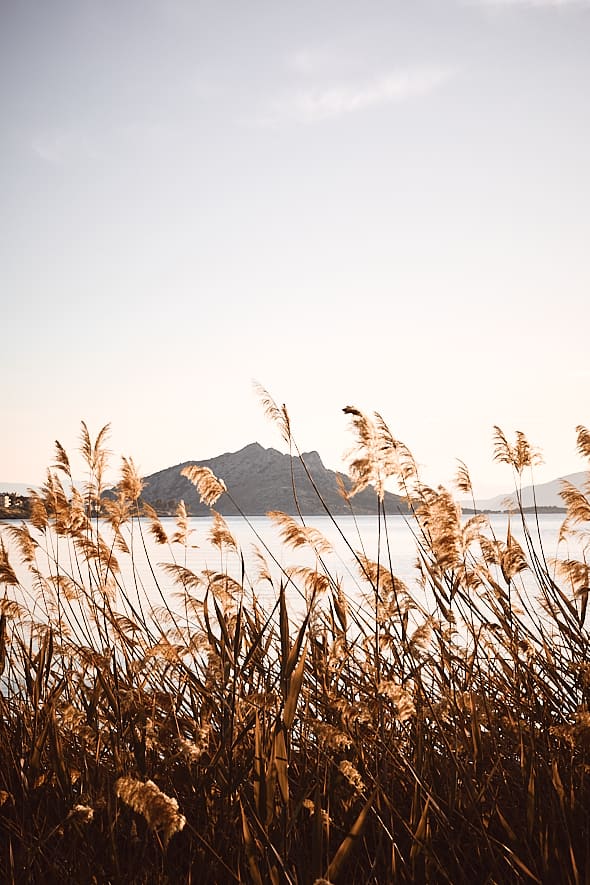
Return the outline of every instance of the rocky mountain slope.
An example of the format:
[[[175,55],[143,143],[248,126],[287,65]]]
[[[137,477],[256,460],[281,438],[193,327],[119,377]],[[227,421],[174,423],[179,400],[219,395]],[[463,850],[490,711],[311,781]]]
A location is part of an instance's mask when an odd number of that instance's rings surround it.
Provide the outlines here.
[[[313,515],[325,512],[300,461],[271,448],[266,449],[256,442],[236,452],[223,454],[209,460],[187,462],[168,468],[146,477],[142,498],[162,513],[173,513],[177,502],[182,499],[191,515],[208,515],[209,509],[200,502],[197,490],[181,473],[182,468],[193,463],[210,468],[216,476],[223,480],[237,505],[247,515],[262,515],[271,510],[279,510],[292,514],[297,512],[292,486],[291,463],[299,508],[304,514]],[[335,515],[350,514],[350,507],[339,494],[336,473],[324,466],[318,452],[303,453],[304,461],[331,513]],[[375,514],[377,506],[375,492],[370,488],[356,495],[352,502],[355,515]],[[388,513],[407,512],[407,506],[399,496],[387,493],[384,501]],[[234,515],[238,512],[228,495],[222,495],[214,508],[224,515]]]

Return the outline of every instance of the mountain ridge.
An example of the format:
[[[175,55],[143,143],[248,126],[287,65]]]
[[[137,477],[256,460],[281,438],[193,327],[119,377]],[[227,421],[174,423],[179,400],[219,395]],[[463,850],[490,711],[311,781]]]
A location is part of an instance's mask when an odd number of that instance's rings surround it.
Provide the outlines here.
[[[207,515],[208,508],[200,504],[198,494],[190,482],[179,474],[182,468],[192,464],[208,467],[226,483],[229,492],[246,515],[258,515],[274,509],[296,512],[291,486],[290,456],[272,448],[265,449],[259,442],[252,442],[235,452],[227,451],[220,455],[204,460],[191,459],[145,476],[144,499],[162,511],[173,512],[181,497],[194,515]],[[568,481],[581,490],[590,475],[587,471],[578,471],[534,486],[530,485],[522,488],[522,507],[529,509],[536,505],[540,508],[565,510],[565,505],[559,494],[562,480]],[[338,493],[337,474],[347,480],[344,473],[331,470],[325,467],[318,452],[314,450],[301,454],[315,481],[318,476],[322,479],[320,490],[328,506],[335,515],[349,514],[351,509]],[[293,460],[297,493],[303,504],[302,510],[307,516],[325,512],[296,456]],[[513,491],[484,499],[476,498],[477,510],[501,511],[516,508],[516,493]],[[371,488],[352,498],[353,511],[359,515],[376,513],[375,494]],[[0,482],[0,494],[27,496],[30,490],[39,490],[39,485],[18,482]],[[268,461],[272,470],[265,478],[260,499],[254,507],[251,499],[257,495],[254,480],[257,473],[260,486],[261,461]],[[392,493],[386,493],[385,503],[387,512],[409,511],[403,499]],[[242,474],[252,466],[257,469],[244,490]],[[467,498],[459,502],[465,511],[473,510],[473,502]],[[215,506],[219,510],[230,501],[225,495],[226,501]],[[227,511],[236,514],[237,510],[232,505]]]
[[[582,471],[555,478],[547,482],[523,487],[521,494],[522,506],[527,509],[535,506],[543,508],[558,508],[565,511],[565,504],[559,493],[562,481],[570,482],[579,489],[583,488],[584,483],[588,481],[589,475],[588,471]],[[476,499],[477,510],[489,510],[500,511],[517,508],[516,491],[498,495],[482,500]],[[461,503],[465,509],[472,509],[474,502],[464,499]]]
[[[181,474],[182,468],[195,464],[208,468],[226,484],[229,494],[223,494],[214,506],[222,515],[237,515],[239,511],[249,516],[263,515],[272,510],[280,510],[294,515],[299,511],[310,516],[326,512],[299,457],[282,453],[273,448],[266,449],[256,441],[235,452],[227,452],[206,460],[193,459],[164,469],[145,477],[142,498],[160,513],[172,512],[180,499],[184,500],[188,512],[196,516],[209,514],[209,508],[201,503],[198,492],[189,480]],[[339,492],[337,476],[341,477],[347,489],[351,489],[351,481],[346,475],[326,468],[318,452],[314,450],[302,453],[301,458],[305,464],[325,504],[333,515],[345,515],[351,512],[349,505]],[[377,500],[374,490],[369,488],[355,495],[351,503],[356,515],[375,514],[377,510]],[[408,512],[407,505],[401,496],[386,492],[384,502],[388,512]]]

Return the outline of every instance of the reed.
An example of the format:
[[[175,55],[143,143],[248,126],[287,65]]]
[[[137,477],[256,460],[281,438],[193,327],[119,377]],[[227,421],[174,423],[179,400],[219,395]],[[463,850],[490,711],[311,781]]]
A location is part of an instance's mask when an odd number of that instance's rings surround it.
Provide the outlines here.
[[[83,424],[81,449],[89,476],[83,493],[72,490],[69,458],[61,445],[41,491],[33,496],[30,522],[3,526],[0,547],[0,880],[7,882],[261,883],[560,882],[577,885],[590,877],[590,749],[588,596],[590,571],[584,556],[547,562],[536,538],[537,524],[519,507],[512,518],[522,523],[525,541],[522,547],[511,532],[496,538],[485,515],[463,516],[450,490],[424,486],[408,447],[395,439],[383,419],[347,406],[354,438],[349,462],[354,494],[368,485],[375,487],[375,515],[384,544],[376,551],[353,551],[358,575],[353,594],[326,565],[327,540],[303,518],[273,513],[286,549],[309,549],[310,565],[281,568],[258,536],[257,572],[249,575],[240,547],[214,503],[228,491],[220,478],[195,465],[186,472],[212,510],[211,539],[223,559],[230,552],[242,562],[239,579],[224,569],[194,573],[185,563],[192,528],[182,504],[173,535],[141,500],[141,481],[131,460],[124,458],[116,498],[104,499],[108,427],[94,441]],[[416,584],[407,587],[393,571],[383,491],[394,482],[411,507],[416,543]],[[590,517],[590,476],[583,493],[565,484],[563,538],[586,550]],[[513,443],[497,427],[494,455],[514,473],[517,494],[536,454],[520,432]],[[263,405],[299,458],[287,411],[263,391]],[[162,548],[163,568],[142,564],[147,531]],[[468,469],[460,463],[457,486],[463,494],[472,494]],[[590,431],[577,428],[580,455],[590,457]]]

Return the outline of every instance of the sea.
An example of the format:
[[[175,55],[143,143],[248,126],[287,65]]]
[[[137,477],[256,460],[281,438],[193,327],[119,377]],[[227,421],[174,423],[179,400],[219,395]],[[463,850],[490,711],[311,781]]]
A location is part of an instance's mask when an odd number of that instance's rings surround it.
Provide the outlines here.
[[[224,545],[221,550],[211,542],[212,518],[191,518],[188,543],[157,543],[146,519],[136,521],[127,539],[133,550],[133,557],[114,551],[120,566],[121,611],[126,611],[125,598],[135,601],[139,598],[154,606],[177,607],[180,588],[164,564],[173,563],[204,577],[204,583],[194,592],[197,597],[211,575],[227,573],[256,595],[263,606],[270,607],[276,603],[281,582],[285,584],[290,606],[296,611],[305,609],[305,594],[299,589],[302,579],[287,580],[293,569],[305,567],[329,573],[350,599],[362,605],[368,591],[355,556],[359,553],[385,566],[415,594],[419,592],[417,561],[417,524],[412,517],[394,515],[381,522],[372,516],[344,517],[312,516],[304,522],[320,532],[330,548],[319,556],[310,546],[293,548],[284,542],[278,524],[266,516],[226,518],[227,527],[236,541],[236,550]],[[559,536],[564,517],[562,513],[542,513],[537,516],[527,514],[527,525],[537,553],[550,563],[553,558],[574,558],[583,555],[583,540],[575,538],[560,543]],[[60,567],[75,577],[88,574],[73,564],[71,543],[66,539],[49,536],[45,539],[47,554],[40,548],[38,565],[43,573],[55,572],[55,559],[59,560]],[[6,530],[3,526],[1,530],[11,564],[21,582],[21,588],[7,586],[7,595],[25,603],[29,608],[38,595]],[[527,544],[520,515],[490,514],[487,535],[505,541],[509,530],[526,552]],[[175,518],[163,518],[160,522],[171,539],[177,528]],[[534,590],[534,579],[524,571],[520,578]],[[109,543],[111,530],[104,523],[99,528]],[[266,569],[273,581],[260,577]]]

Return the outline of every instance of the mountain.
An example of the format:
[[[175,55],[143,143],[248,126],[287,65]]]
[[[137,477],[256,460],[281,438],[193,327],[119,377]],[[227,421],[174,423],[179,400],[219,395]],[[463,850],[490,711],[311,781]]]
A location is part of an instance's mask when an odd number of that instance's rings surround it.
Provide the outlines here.
[[[182,468],[195,463],[208,468],[223,481],[235,502],[245,515],[264,515],[271,509],[293,514],[297,513],[292,487],[291,470],[292,466],[297,498],[302,513],[309,515],[321,514],[325,512],[299,459],[270,448],[266,449],[257,443],[253,443],[236,452],[223,454],[205,461],[190,461],[160,471],[144,478],[143,500],[147,501],[160,513],[172,513],[179,500],[184,500],[187,510],[193,515],[208,515],[209,509],[200,503],[199,494],[190,481],[181,475]],[[317,451],[311,451],[302,456],[330,512],[336,516],[350,513],[349,504],[339,495],[336,472],[325,468]],[[376,495],[372,489],[366,489],[351,499],[355,515],[376,514]],[[385,493],[385,508],[389,513],[408,512],[406,503],[397,495]],[[215,504],[215,509],[224,515],[236,515],[238,511],[228,496],[224,494]],[[343,477],[349,489],[351,482]]]
[[[588,477],[588,472],[584,471],[565,476],[545,483],[534,486],[534,498],[532,485],[522,488],[522,503],[524,508],[531,508],[535,506],[542,508],[556,507],[561,509],[565,509],[564,501],[559,495],[562,480],[566,480],[581,490]],[[494,510],[498,511],[511,509],[516,507],[516,496],[514,492],[501,495],[485,500],[475,500],[479,510]],[[463,501],[465,508],[472,507],[472,502]]]
[[[30,489],[36,489],[38,486],[23,484],[25,483],[4,482],[0,482],[0,494],[9,493],[7,494],[14,493],[18,495],[28,495]]]

